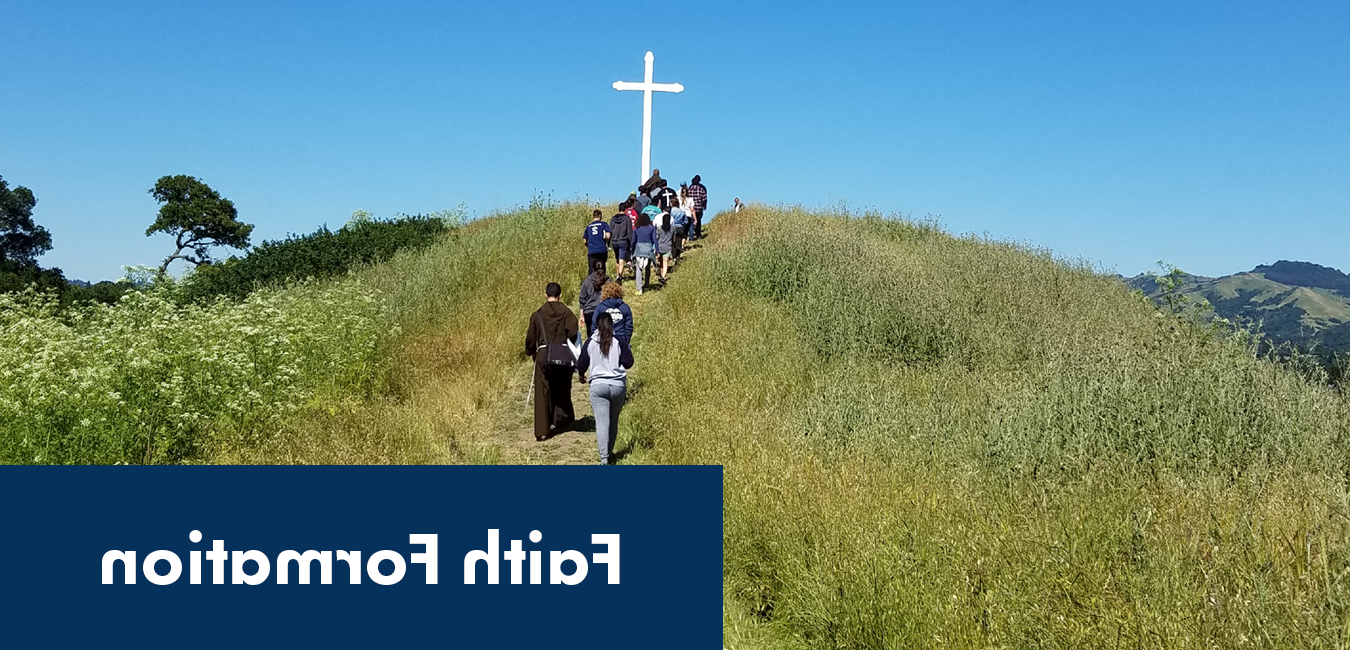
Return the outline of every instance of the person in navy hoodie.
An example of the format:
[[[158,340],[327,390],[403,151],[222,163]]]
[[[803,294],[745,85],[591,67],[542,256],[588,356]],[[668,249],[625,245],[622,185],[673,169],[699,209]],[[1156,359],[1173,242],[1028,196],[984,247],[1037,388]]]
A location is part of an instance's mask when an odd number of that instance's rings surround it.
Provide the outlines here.
[[[608,314],[611,318],[614,336],[622,339],[625,345],[630,344],[634,327],[631,309],[623,300],[623,289],[618,283],[611,281],[604,285],[601,294],[602,300],[594,312],[591,325],[592,329],[597,326],[596,319],[602,314]]]
[[[607,264],[609,247],[607,243],[611,236],[611,228],[603,219],[603,213],[597,208],[593,213],[593,220],[584,228],[583,239],[587,246],[588,255],[587,270],[593,270],[598,262],[603,267]]]

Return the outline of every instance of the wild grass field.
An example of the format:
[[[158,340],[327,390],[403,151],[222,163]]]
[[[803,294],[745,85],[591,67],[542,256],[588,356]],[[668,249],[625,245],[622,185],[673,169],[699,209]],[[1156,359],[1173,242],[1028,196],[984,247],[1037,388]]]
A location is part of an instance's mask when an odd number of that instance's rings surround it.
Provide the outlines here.
[[[1296,371],[1257,357],[1250,338],[1220,334],[1160,310],[1087,266],[1014,244],[948,235],[933,224],[844,212],[757,207],[712,221],[712,238],[690,254],[665,289],[630,298],[637,316],[630,404],[624,411],[619,444],[624,463],[704,463],[724,465],[724,645],[729,648],[825,648],[1344,647],[1350,634],[1346,585],[1350,572],[1350,401],[1311,370]],[[490,463],[513,459],[503,448],[502,425],[521,418],[527,363],[520,356],[524,325],[548,281],[559,281],[571,306],[584,269],[580,232],[591,206],[538,200],[518,210],[472,222],[430,245],[332,280],[263,288],[243,300],[180,305],[167,287],[129,294],[117,305],[66,311],[33,294],[0,297],[0,461],[14,463]]]
[[[638,396],[626,413],[639,462],[724,464],[726,646],[829,648],[970,647],[1343,647],[1347,636],[1347,550],[1350,402],[1323,382],[1257,358],[1249,340],[1217,335],[1160,311],[1092,268],[1011,244],[950,236],[928,224],[843,213],[758,208],[717,217],[707,256],[687,266],[647,316],[635,353],[641,363]]]
[[[93,304],[63,309],[55,298],[30,293],[0,295],[0,463],[405,463],[494,462],[501,456],[492,429],[508,406],[502,392],[508,378],[528,369],[518,357],[527,315],[543,301],[542,288],[549,280],[562,280],[573,300],[584,270],[584,255],[573,254],[590,206],[539,200],[508,214],[487,217],[446,234],[436,244],[400,252],[387,262],[360,267],[339,278],[262,287],[241,301],[223,297],[203,302],[192,282],[165,282],[126,295],[116,306]]]

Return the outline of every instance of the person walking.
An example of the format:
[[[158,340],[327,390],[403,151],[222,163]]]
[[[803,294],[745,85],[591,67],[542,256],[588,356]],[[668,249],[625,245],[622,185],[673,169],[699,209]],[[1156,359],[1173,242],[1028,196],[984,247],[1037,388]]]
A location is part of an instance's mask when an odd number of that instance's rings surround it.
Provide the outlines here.
[[[601,312],[596,317],[596,335],[590,338],[582,348],[577,367],[581,381],[588,381],[586,375],[589,370],[589,396],[596,425],[596,437],[600,465],[612,465],[620,413],[626,401],[626,372],[635,364],[629,342],[615,334],[610,312]]]
[[[663,186],[654,200],[661,203],[664,208],[668,209],[670,205],[676,201],[679,195],[676,190],[667,186]]]
[[[738,197],[735,197],[733,209],[734,213],[740,213],[745,207]]]
[[[598,321],[599,315],[606,314],[610,316],[615,336],[623,339],[625,343],[631,343],[634,326],[631,309],[623,300],[624,295],[621,285],[611,281],[605,284],[602,290],[602,301],[596,310],[594,318]]]
[[[689,226],[692,220],[690,213],[683,208],[681,201],[677,200],[671,205],[669,211],[673,226],[672,248],[675,260],[679,259],[685,246]]]
[[[654,222],[656,221],[658,216],[661,214],[662,210],[661,206],[657,203],[653,202],[642,208],[640,212],[650,218]]]
[[[534,436],[537,441],[544,441],[576,420],[571,397],[571,384],[575,360],[567,344],[578,334],[578,322],[576,316],[560,302],[561,286],[552,281],[545,288],[546,303],[531,315],[525,341],[525,355],[534,358],[533,392],[535,397],[534,412]]]
[[[702,184],[700,175],[695,175],[692,179],[688,191],[688,195],[693,201],[693,223],[691,235],[691,239],[697,240],[703,237],[702,228],[703,216],[707,206],[707,200],[708,196],[706,187]]]
[[[587,333],[587,339],[593,336],[594,330],[592,318],[596,309],[601,301],[601,290],[608,280],[604,263],[598,263],[593,266],[591,274],[581,282],[579,293],[579,304],[582,320],[586,323]]]
[[[652,264],[657,256],[658,240],[655,228],[649,216],[644,212],[637,217],[637,227],[634,232],[633,246],[634,274],[638,295],[643,295],[644,285],[650,283],[650,272]]]
[[[613,216],[610,222],[611,234],[610,243],[616,259],[616,279],[622,279],[632,252],[633,225],[630,217],[627,212],[628,200],[620,206],[619,212]]]
[[[592,217],[592,221],[588,223],[583,232],[583,240],[587,246],[588,257],[587,270],[593,269],[597,261],[603,265],[607,262],[609,249],[608,241],[611,237],[611,230],[609,225],[603,221],[603,213],[598,209],[594,209]]]
[[[624,211],[630,217],[633,229],[636,230],[637,224],[637,220],[640,209],[637,205],[637,200],[636,195],[630,195],[628,206]]]
[[[674,236],[674,230],[670,213],[663,210],[658,216],[656,233],[658,240],[658,256],[661,262],[660,275],[660,280],[663,284],[667,282],[672,256]]]
[[[660,169],[653,169],[651,176],[643,184],[639,186],[638,190],[640,194],[644,194],[650,197],[655,197],[659,189],[666,186],[666,181],[660,177]]]

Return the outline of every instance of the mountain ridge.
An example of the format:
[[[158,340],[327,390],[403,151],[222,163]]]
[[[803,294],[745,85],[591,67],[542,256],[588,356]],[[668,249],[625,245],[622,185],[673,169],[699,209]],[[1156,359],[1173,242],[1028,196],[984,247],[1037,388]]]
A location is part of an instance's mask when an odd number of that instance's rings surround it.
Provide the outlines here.
[[[1350,275],[1334,268],[1303,261],[1280,260],[1272,264],[1259,265],[1251,270],[1218,277],[1208,277],[1181,273],[1176,277],[1180,282],[1177,292],[1193,301],[1203,299],[1212,305],[1216,316],[1257,327],[1274,345],[1289,344],[1305,350],[1350,351]],[[1122,278],[1127,284],[1160,302],[1165,294],[1153,274],[1141,274],[1130,278]]]

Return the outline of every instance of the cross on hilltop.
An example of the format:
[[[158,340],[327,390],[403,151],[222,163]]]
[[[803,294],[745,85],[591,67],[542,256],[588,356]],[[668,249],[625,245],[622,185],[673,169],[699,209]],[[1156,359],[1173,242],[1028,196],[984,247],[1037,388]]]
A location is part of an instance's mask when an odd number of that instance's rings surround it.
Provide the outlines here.
[[[650,174],[650,150],[651,130],[652,92],[667,92],[678,93],[683,91],[684,87],[678,83],[653,83],[653,66],[654,56],[652,52],[648,51],[645,56],[645,68],[644,81],[640,83],[617,81],[613,83],[613,88],[620,91],[631,90],[641,90],[644,94],[643,133],[641,171],[639,183],[645,182]]]

